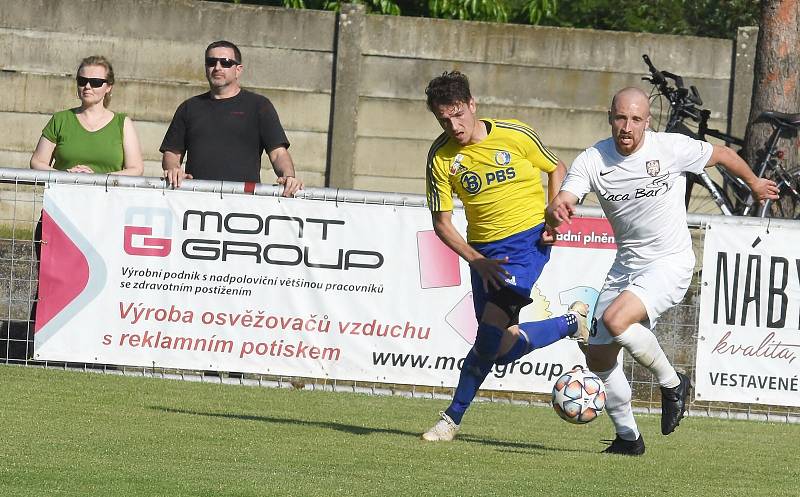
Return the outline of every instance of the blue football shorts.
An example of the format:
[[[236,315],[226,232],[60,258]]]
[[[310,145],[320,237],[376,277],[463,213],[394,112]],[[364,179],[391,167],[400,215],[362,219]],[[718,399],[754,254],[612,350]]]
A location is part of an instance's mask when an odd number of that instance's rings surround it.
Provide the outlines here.
[[[509,313],[512,324],[517,324],[519,310],[531,302],[530,296],[533,286],[541,274],[550,257],[551,246],[540,243],[541,235],[544,229],[544,222],[532,228],[497,241],[470,244],[486,258],[501,259],[508,257],[508,262],[502,266],[509,274],[506,278],[506,286],[501,290],[490,288],[488,292],[484,291],[482,279],[476,271],[471,270],[471,278],[474,308],[477,319],[480,323],[486,303],[490,301],[497,304]]]

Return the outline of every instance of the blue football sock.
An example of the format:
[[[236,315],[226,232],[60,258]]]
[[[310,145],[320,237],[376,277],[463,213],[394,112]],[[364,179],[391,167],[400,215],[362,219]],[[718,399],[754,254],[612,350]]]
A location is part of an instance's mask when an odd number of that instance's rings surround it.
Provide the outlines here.
[[[522,357],[533,350],[525,331],[520,329],[520,334],[517,340],[507,353],[497,358],[495,362],[496,364],[503,365],[508,364]]]
[[[451,403],[445,412],[456,424],[460,424],[465,412],[470,405],[481,385],[490,371],[493,363],[488,361],[481,361],[472,349],[471,349],[465,359],[461,371],[458,384]]]
[[[474,345],[467,355],[464,361],[457,386],[451,404],[445,412],[456,424],[460,424],[464,414],[474,398],[481,385],[490,371],[500,345],[503,331],[486,323],[480,323]]]
[[[578,328],[578,325],[574,315],[569,314],[540,321],[520,323],[519,327],[526,332],[531,344],[532,349],[542,348],[555,342],[576,332]]]
[[[535,349],[542,348],[574,333],[577,329],[577,321],[573,315],[568,314],[566,315],[540,321],[520,323],[519,326],[521,332],[519,338],[508,352],[496,360],[496,364],[508,364],[520,358]]]

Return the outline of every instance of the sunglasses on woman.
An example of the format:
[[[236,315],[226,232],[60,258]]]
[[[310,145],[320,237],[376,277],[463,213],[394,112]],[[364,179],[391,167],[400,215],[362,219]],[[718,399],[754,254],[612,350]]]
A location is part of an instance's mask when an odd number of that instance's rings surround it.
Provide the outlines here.
[[[234,59],[227,58],[209,57],[205,57],[205,63],[207,67],[215,67],[218,61],[223,68],[230,68],[235,65],[239,65],[239,62]]]
[[[108,83],[108,80],[100,78],[89,78],[78,76],[76,78],[78,88],[79,87],[85,87],[87,83],[93,88],[100,88],[104,84]]]

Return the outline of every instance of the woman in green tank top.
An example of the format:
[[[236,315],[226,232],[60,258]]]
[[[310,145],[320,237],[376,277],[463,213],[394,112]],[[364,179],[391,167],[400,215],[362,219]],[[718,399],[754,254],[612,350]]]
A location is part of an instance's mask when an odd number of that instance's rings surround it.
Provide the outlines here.
[[[137,176],[142,175],[144,169],[139,142],[131,119],[123,113],[114,113],[108,109],[114,80],[112,65],[103,56],[91,56],[82,60],[76,75],[77,95],[81,102],[79,107],[58,112],[53,115],[45,127],[30,161],[30,168],[40,170],[56,170],[83,173],[119,174]]]

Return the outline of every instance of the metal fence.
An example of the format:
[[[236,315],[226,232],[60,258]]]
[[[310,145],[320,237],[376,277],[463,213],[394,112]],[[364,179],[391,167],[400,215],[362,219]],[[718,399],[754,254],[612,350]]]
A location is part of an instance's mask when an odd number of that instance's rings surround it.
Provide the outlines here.
[[[194,381],[287,388],[302,388],[447,399],[452,395],[452,389],[408,385],[373,383],[249,374],[221,371],[193,371],[97,364],[59,363],[33,360],[33,310],[37,296],[37,260],[34,247],[34,237],[42,206],[43,191],[51,183],[85,184],[93,186],[156,189],[167,188],[161,178],[135,178],[119,176],[45,172],[0,168],[0,308],[0,364],[14,364],[30,367],[74,369],[110,374],[144,376]],[[704,228],[712,216],[690,215],[689,221],[698,262],[694,280],[683,302],[663,315],[655,330],[663,349],[676,368],[694,378],[698,324],[701,270]],[[699,401],[695,400],[689,406],[689,415],[796,423],[800,422],[800,409],[778,406]],[[317,188],[309,188],[300,195],[309,201],[366,203],[425,207],[425,198],[420,195]],[[638,412],[660,413],[660,389],[649,371],[639,365],[625,354],[624,369],[632,385],[634,409]],[[192,180],[184,182],[180,190],[211,192],[223,195],[280,195],[281,187],[269,185],[257,185],[254,191],[247,191],[243,183]],[[479,400],[546,406],[550,395],[515,392],[482,392]],[[580,207],[579,215],[601,217],[603,213],[596,207]]]

